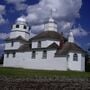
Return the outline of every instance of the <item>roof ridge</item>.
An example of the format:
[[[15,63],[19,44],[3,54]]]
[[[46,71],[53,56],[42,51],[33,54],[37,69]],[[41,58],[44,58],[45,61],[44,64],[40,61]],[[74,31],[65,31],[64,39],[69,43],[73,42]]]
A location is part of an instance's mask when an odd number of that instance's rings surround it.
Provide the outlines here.
[[[44,39],[52,39],[60,41],[62,38],[66,41],[66,38],[61,34],[55,31],[44,31],[40,33],[34,37],[33,37],[29,40],[33,40]]]

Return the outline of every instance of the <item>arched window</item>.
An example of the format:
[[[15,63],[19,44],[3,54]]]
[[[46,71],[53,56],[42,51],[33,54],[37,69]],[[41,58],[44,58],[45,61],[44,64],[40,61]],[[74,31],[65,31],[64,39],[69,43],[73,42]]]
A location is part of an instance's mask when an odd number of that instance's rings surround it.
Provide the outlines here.
[[[43,52],[43,59],[46,59],[47,57],[47,51],[45,49]]]
[[[75,54],[73,56],[73,61],[78,61],[78,56],[79,55]]]
[[[14,43],[12,40],[11,45],[13,48]]]
[[[69,59],[70,55],[67,55],[67,61]]]
[[[7,59],[9,57],[9,53],[7,53]]]
[[[17,53],[13,52],[13,58],[17,55],[15,54]]]
[[[38,41],[38,48],[41,48],[41,41]]]
[[[32,48],[32,44],[30,42],[29,46],[30,50]]]
[[[34,51],[32,51],[32,57],[34,60],[36,56],[36,52]]]
[[[16,28],[19,28],[19,25],[17,23]]]
[[[23,25],[25,26],[22,28],[27,29],[27,26]]]

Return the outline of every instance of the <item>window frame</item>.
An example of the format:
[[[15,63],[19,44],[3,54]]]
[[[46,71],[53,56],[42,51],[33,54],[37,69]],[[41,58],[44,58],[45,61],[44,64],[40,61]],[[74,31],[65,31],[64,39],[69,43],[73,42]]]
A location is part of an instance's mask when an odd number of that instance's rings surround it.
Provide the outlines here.
[[[16,28],[19,28],[19,25],[17,23]]]
[[[25,25],[24,24],[23,29],[27,29],[27,26]]]
[[[42,58],[45,59],[47,58],[47,51],[45,50],[44,49]]]
[[[36,57],[36,51],[32,51],[32,59],[35,59]]]
[[[17,57],[16,56],[16,52],[13,52],[13,58]]]
[[[70,56],[70,55],[68,53],[67,58],[68,61]]]
[[[41,41],[38,41],[38,48],[41,48]]]
[[[11,42],[11,47],[15,46],[14,45],[14,41]]]
[[[9,58],[9,53],[6,53],[6,57]]]
[[[78,54],[74,53],[73,56],[73,61],[78,61]]]

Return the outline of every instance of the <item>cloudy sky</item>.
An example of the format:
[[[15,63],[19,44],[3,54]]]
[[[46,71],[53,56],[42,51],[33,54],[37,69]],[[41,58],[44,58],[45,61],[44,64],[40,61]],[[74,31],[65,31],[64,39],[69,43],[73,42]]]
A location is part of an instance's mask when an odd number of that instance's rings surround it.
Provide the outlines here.
[[[26,19],[28,23],[31,27],[31,29],[32,35],[40,33],[42,30],[43,32],[44,25],[50,16],[51,14],[51,9],[52,11],[52,15],[56,22],[57,22],[58,26],[58,32],[63,32],[66,37],[70,29],[71,30],[72,30],[75,37],[76,42],[82,47],[86,49],[90,44],[90,0],[1,0],[0,3],[0,49],[3,48],[4,48],[4,44],[3,40],[8,37],[8,34],[11,30],[11,25],[14,24],[17,19],[21,17]]]

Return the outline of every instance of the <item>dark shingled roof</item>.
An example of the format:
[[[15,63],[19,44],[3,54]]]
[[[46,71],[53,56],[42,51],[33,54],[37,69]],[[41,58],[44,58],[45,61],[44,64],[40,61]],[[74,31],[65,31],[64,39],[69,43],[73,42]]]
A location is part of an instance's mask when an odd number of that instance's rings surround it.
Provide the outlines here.
[[[27,42],[23,37],[19,36],[15,38],[11,38],[9,37],[4,40],[6,41],[16,41]]]
[[[57,49],[59,46],[55,43],[53,43],[46,48],[48,49]]]
[[[70,52],[76,52],[85,53],[85,51],[77,45],[74,43],[66,42],[61,50],[57,50],[56,54],[54,55],[56,56],[60,56],[67,55],[69,51]]]
[[[29,44],[25,44],[21,46],[18,50],[18,51],[23,52],[32,50],[31,49],[31,48]]]
[[[66,40],[66,38],[64,36],[57,32],[53,31],[44,31],[34,37],[29,40],[35,40],[33,41],[45,39],[44,40],[46,39],[57,40],[59,41],[63,39],[65,42]]]

